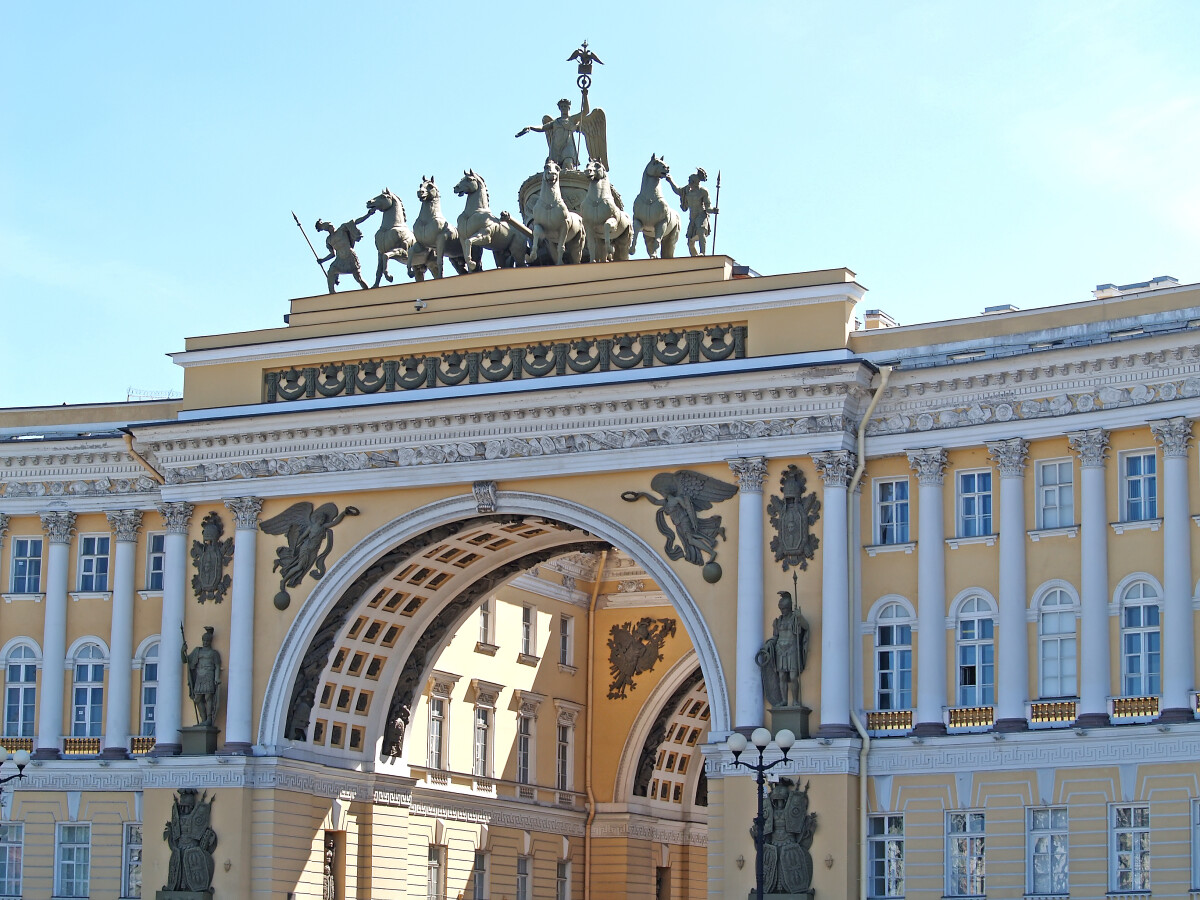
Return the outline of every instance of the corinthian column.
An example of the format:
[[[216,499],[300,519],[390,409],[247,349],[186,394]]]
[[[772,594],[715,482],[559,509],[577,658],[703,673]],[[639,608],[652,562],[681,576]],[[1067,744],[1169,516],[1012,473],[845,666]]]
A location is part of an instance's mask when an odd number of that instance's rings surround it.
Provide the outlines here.
[[[1016,438],[985,444],[1000,470],[1000,552],[998,629],[999,635],[998,677],[994,729],[1001,732],[1020,731],[1027,728],[1025,708],[1028,691],[1028,651],[1026,616],[1026,535],[1024,477],[1029,444],[1025,439]]]
[[[1195,717],[1190,707],[1190,693],[1193,688],[1195,674],[1192,602],[1190,520],[1188,472],[1188,450],[1192,435],[1192,421],[1184,416],[1150,423],[1151,429],[1160,444],[1163,458],[1163,499],[1164,597],[1162,674],[1163,678],[1160,720],[1164,722],[1194,721]]]
[[[764,724],[764,699],[759,671],[754,659],[764,640],[764,562],[763,519],[764,511],[762,485],[767,472],[766,458],[761,457],[731,459],[727,461],[739,484],[738,550],[735,705],[735,728],[755,728]]]
[[[947,460],[946,451],[940,447],[907,452],[908,459],[919,480],[917,553],[918,557],[918,642],[917,721],[913,730],[914,735],[937,735],[946,733],[942,712],[947,702],[945,567],[943,488],[943,475]]]
[[[225,753],[250,755],[253,743],[252,729],[254,644],[253,638],[255,566],[258,520],[263,501],[253,496],[225,500],[226,507],[234,514],[236,527],[234,545],[231,623],[229,647]]]
[[[1109,724],[1107,701],[1110,689],[1110,657],[1108,615],[1108,579],[1105,462],[1110,434],[1104,429],[1096,428],[1068,434],[1070,447],[1079,455],[1081,474],[1081,576],[1080,701],[1076,722],[1079,726],[1092,727]]]
[[[195,506],[185,502],[168,502],[157,506],[167,528],[164,544],[164,567],[162,613],[159,652],[159,680],[156,711],[155,755],[174,755],[181,752],[183,663],[181,655],[183,639],[182,630],[185,609],[188,525]]]
[[[856,735],[849,718],[851,680],[849,661],[853,657],[850,634],[847,528],[847,487],[856,462],[854,454],[844,450],[813,454],[813,460],[824,482],[822,509],[824,514],[822,567],[821,698],[819,737],[846,737]]]
[[[64,690],[69,553],[70,542],[75,532],[76,515],[71,512],[50,512],[41,514],[41,521],[48,543],[43,644],[43,661],[37,743],[34,759],[54,759],[60,756],[63,731]]]
[[[101,755],[105,758],[126,758],[130,730],[132,690],[133,619],[135,586],[135,556],[137,536],[141,527],[142,513],[138,510],[106,511],[106,516],[116,538],[112,604],[112,616],[110,640],[110,658],[104,748]]]

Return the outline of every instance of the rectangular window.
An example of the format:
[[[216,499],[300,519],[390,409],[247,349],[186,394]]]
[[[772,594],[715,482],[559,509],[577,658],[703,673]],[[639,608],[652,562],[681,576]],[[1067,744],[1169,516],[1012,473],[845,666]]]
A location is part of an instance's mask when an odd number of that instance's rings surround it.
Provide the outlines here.
[[[152,533],[148,535],[146,573],[146,590],[150,592],[159,592],[163,590],[165,566],[165,533]]]
[[[516,900],[531,900],[530,885],[530,857],[526,856],[519,856],[517,860],[516,891]]]
[[[947,816],[946,882],[946,895],[954,897],[981,897],[985,895],[986,872],[985,853],[985,815],[980,812],[949,812]]]
[[[876,497],[876,544],[901,544],[909,542],[909,479],[875,481]]]
[[[1142,451],[1124,454],[1120,457],[1122,512],[1122,521],[1144,521],[1157,518],[1157,489],[1156,456],[1155,451]]]
[[[562,791],[571,790],[569,776],[571,741],[570,726],[559,724],[557,728],[556,771],[556,789]]]
[[[963,707],[980,707],[993,705],[995,701],[994,623],[990,617],[960,620],[958,632],[958,704]]]
[[[1151,887],[1150,876],[1151,867],[1149,807],[1144,805],[1117,805],[1110,808],[1110,891],[1117,892],[1149,891]]]
[[[1037,487],[1037,528],[1046,529],[1066,527],[1075,524],[1073,490],[1073,463],[1070,459],[1039,462],[1036,469]]]
[[[518,716],[517,752],[517,781],[522,784],[531,784],[532,719],[526,716]]]
[[[958,537],[977,537],[992,534],[992,498],[991,491],[992,475],[989,470],[957,472],[958,500]]]
[[[126,823],[124,827],[124,836],[122,898],[142,898],[142,823]]]
[[[36,700],[36,675],[37,663],[32,649],[27,645],[21,645],[10,651],[6,668],[4,730],[4,737],[33,737],[34,731]]]
[[[446,864],[446,847],[441,845],[429,845],[428,850],[427,879],[427,900],[445,900]]]
[[[446,699],[439,697],[431,697],[429,703],[430,716],[429,720],[428,761],[428,767],[435,769],[442,769],[446,718]]]
[[[877,636],[877,710],[903,710],[912,708],[912,644],[910,624],[879,625]]]
[[[80,543],[79,576],[79,591],[84,592],[103,592],[109,590],[109,536],[81,536]]]
[[[104,664],[98,661],[89,661],[92,657],[76,661],[74,684],[74,710],[72,722],[72,737],[100,737],[103,725]]]
[[[56,827],[55,870],[55,898],[87,898],[89,893],[90,867],[90,824],[60,824]]]
[[[1068,814],[1066,808],[1032,808],[1027,810],[1027,893],[1037,895],[1066,895],[1068,891],[1069,864],[1068,849]]]
[[[491,775],[489,746],[490,744],[490,710],[486,708],[476,708],[475,715],[473,770],[473,775],[490,779]]]
[[[557,864],[556,877],[556,900],[570,900],[570,861],[559,860]]]
[[[20,897],[22,892],[23,824],[6,822],[0,824],[0,895],[11,897]]]
[[[43,543],[41,538],[18,538],[13,539],[11,588],[13,593],[41,593],[42,550]]]
[[[904,897],[904,824],[902,815],[881,815],[870,817],[868,825],[868,895],[872,898],[895,898]]]
[[[489,597],[481,605],[479,609],[479,614],[480,630],[478,640],[479,644],[490,645],[494,645],[494,599]]]
[[[1122,644],[1122,673],[1123,697],[1158,696],[1161,692],[1161,648],[1160,609],[1157,603],[1150,602],[1137,605],[1127,605],[1123,611]]]
[[[573,618],[568,615],[560,615],[559,620],[559,663],[568,666],[572,665],[573,655],[572,650]]]
[[[140,732],[142,736],[155,736],[157,690],[157,656],[153,658],[147,658],[143,665],[142,690],[141,725]]]
[[[534,634],[535,613],[533,608],[529,606],[522,606],[522,625],[521,652],[528,656],[536,656],[535,633]]]
[[[487,900],[489,888],[488,879],[488,852],[476,849],[472,870],[472,900]]]

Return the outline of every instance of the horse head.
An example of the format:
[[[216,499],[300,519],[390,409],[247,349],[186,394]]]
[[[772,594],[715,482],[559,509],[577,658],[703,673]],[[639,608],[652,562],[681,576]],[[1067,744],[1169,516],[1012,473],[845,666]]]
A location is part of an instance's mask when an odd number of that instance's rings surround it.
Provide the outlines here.
[[[552,185],[558,183],[561,167],[551,158],[547,158],[543,174],[543,183]]]
[[[584,173],[590,181],[597,182],[604,181],[607,177],[607,172],[603,164],[600,160],[594,158],[589,161]]]
[[[385,187],[379,195],[367,201],[366,205],[368,209],[372,209],[381,212],[387,211],[398,204],[403,211],[403,206],[398,197]]]
[[[652,154],[650,160],[644,170],[644,175],[657,178],[662,178],[669,174],[669,168],[662,157]]]
[[[435,183],[433,176],[428,177],[422,176],[422,180],[417,192],[417,199],[423,202],[435,200],[440,197],[440,192]]]
[[[472,170],[464,170],[463,176],[454,188],[455,195],[464,196],[475,193],[481,190],[486,190],[486,185],[482,177]]]

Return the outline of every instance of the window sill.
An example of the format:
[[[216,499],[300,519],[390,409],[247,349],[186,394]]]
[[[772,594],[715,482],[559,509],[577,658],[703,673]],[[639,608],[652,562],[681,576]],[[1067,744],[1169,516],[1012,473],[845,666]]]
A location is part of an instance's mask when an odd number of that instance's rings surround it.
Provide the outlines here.
[[[1135,521],[1127,521],[1110,523],[1110,526],[1116,534],[1120,535],[1128,531],[1132,531],[1148,529],[1153,532],[1159,531],[1162,525],[1162,518]],[[1127,895],[1130,896],[1149,896],[1144,894],[1139,895]],[[1107,895],[1111,897],[1126,895]]]
[[[1061,536],[1069,538],[1073,538],[1077,537],[1079,532],[1077,525],[1063,527],[1032,530],[1027,532],[1029,539],[1033,542],[1037,542],[1044,538]]]
[[[905,542],[907,543],[889,544],[882,544],[868,545],[863,548],[867,553],[869,557],[874,557],[881,553],[903,552],[911,555],[916,546],[916,542]]]
[[[955,537],[946,539],[945,542],[951,549],[957,549],[961,546],[977,545],[994,546],[998,539],[998,534],[990,534],[988,535],[966,537]]]
[[[137,592],[138,596],[143,600],[160,599],[165,595],[162,589],[158,590],[142,590]]]
[[[475,644],[475,652],[484,654],[490,656],[494,656],[499,649],[498,645],[493,644],[480,641]]]
[[[1023,900],[1056,900],[1056,898],[1065,898],[1069,897],[1069,893],[1065,892],[1060,893],[1042,894],[1027,893],[1023,895]]]
[[[535,667],[540,664],[540,657],[528,654],[522,652],[518,654],[517,661],[520,664]]]
[[[560,672],[574,676],[578,670],[576,666],[564,663],[559,663],[559,668]]]
[[[75,591],[68,594],[73,601],[86,600],[96,600],[111,601],[112,595],[111,591]]]
[[[5,603],[20,602],[27,602],[31,601],[39,604],[45,597],[44,593],[6,593],[1,595]],[[4,898],[0,898],[0,900],[4,900]]]
[[[1116,892],[1109,892],[1105,894],[1106,900],[1141,900],[1152,896],[1152,891],[1130,891],[1122,892],[1118,891]]]

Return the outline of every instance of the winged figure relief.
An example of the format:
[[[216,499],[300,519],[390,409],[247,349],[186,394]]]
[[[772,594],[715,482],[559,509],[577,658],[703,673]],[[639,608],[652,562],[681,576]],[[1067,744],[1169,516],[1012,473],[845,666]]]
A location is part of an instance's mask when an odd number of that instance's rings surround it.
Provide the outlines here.
[[[713,582],[720,578],[720,568],[715,562],[718,537],[724,539],[726,535],[720,514],[706,517],[699,514],[712,509],[714,503],[728,500],[737,493],[738,487],[698,472],[684,469],[671,473],[658,473],[651,480],[651,488],[658,493],[658,497],[642,491],[626,491],[620,496],[629,503],[645,498],[657,507],[656,522],[658,529],[667,539],[664,552],[672,560],[683,559],[692,564],[705,567],[705,578]]]
[[[260,528],[269,534],[286,536],[287,545],[277,549],[273,570],[281,572],[281,587],[275,598],[275,604],[280,609],[286,609],[291,602],[287,589],[299,586],[307,573],[315,580],[325,575],[325,562],[333,546],[332,528],[341,522],[345,516],[359,516],[359,509],[349,505],[339,512],[338,507],[332,502],[316,507],[310,502],[302,500],[278,515],[261,523]]]
[[[668,638],[676,633],[676,621],[670,618],[656,619],[644,616],[635,626],[629,622],[611,627],[608,643],[610,654],[610,671],[613,678],[608,691],[608,699],[622,699],[626,697],[626,689],[636,689],[635,677],[652,670],[656,663],[663,659],[662,648]]]

